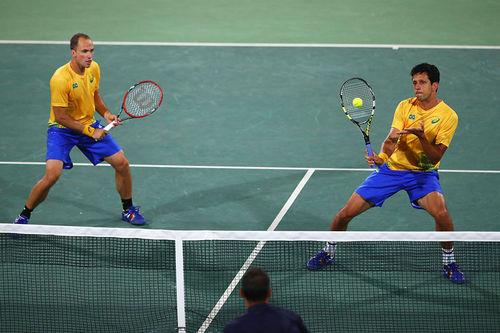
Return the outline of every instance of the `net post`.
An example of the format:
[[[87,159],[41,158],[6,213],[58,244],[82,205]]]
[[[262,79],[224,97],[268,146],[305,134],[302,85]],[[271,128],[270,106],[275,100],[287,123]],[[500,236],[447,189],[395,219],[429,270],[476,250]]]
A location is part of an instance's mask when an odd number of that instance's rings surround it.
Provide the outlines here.
[[[177,309],[178,333],[186,333],[185,303],[185,293],[184,274],[183,251],[183,240],[176,237],[175,242],[175,249],[176,281],[176,289]]]

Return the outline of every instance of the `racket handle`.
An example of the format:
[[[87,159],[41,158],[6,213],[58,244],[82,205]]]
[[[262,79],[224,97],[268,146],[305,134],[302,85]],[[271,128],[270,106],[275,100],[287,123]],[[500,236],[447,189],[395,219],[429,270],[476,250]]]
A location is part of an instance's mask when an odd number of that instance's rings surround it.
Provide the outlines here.
[[[115,123],[114,121],[110,123],[104,127],[104,131],[108,131],[117,125]]]
[[[371,145],[369,142],[367,145],[366,143],[367,155],[369,156],[373,156],[373,151],[371,147]],[[374,168],[375,165],[371,165],[373,166],[369,166],[372,168]]]
[[[366,143],[366,147],[368,155],[369,156],[373,156],[373,151],[371,147],[371,145],[369,142],[367,145]]]

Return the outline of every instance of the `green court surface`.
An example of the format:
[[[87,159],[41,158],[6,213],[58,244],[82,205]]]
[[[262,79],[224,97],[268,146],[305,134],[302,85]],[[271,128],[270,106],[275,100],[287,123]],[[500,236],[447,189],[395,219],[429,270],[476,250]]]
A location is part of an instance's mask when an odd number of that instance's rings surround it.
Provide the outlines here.
[[[103,46],[96,46],[96,59],[103,69],[102,94],[109,105],[118,106],[125,87],[141,79],[154,79],[166,88],[166,101],[162,109],[148,119],[129,122],[112,132],[134,166],[135,201],[141,205],[153,228],[190,229],[266,229],[307,170],[325,168],[364,168],[362,139],[356,128],[346,120],[338,106],[338,87],[344,78],[361,75],[374,85],[378,104],[371,140],[377,147],[388,131],[396,103],[411,94],[408,70],[415,63],[429,58],[440,67],[442,74],[441,95],[460,115],[460,124],[454,139],[443,160],[441,177],[446,196],[458,230],[497,230],[496,221],[498,214],[493,200],[476,200],[477,195],[493,198],[498,194],[497,133],[486,130],[497,116],[489,104],[498,104],[499,98],[495,92],[500,77],[490,73],[500,65],[497,50],[375,49],[358,48],[151,46]],[[3,129],[1,160],[14,163],[0,165],[5,208],[1,213],[0,220],[7,221],[17,214],[32,186],[43,173],[43,165],[23,165],[16,162],[44,162],[48,96],[47,83],[56,63],[65,62],[67,49],[64,45],[5,45],[0,46],[5,57],[1,60],[5,73],[1,91],[6,122],[10,124],[22,124],[22,135],[16,125]],[[65,172],[44,203],[35,211],[32,222],[77,225],[123,226],[118,220],[119,205],[111,169],[77,165],[73,170]],[[325,230],[331,217],[343,204],[352,191],[367,175],[369,171],[317,170],[278,228],[292,231],[295,225],[310,230]],[[368,230],[432,230],[432,224],[427,215],[411,210],[403,194],[386,203],[391,209],[374,209],[352,224],[353,228]],[[75,162],[88,162],[76,148],[71,155]],[[35,56],[43,65],[34,69],[25,65]],[[483,89],[468,93],[475,82],[481,82]],[[302,170],[280,170],[288,167]],[[247,170],[250,166],[264,169]],[[229,166],[243,169],[222,169]]]
[[[74,31],[86,31],[97,40],[112,41],[222,42],[277,43],[376,43],[423,44],[500,45],[498,14],[500,5],[496,0],[469,1],[465,0],[446,0],[442,1],[422,0],[417,3],[407,0],[385,0],[381,1],[359,0],[349,2],[338,0],[315,0],[311,1],[291,0],[272,1],[260,0],[216,0],[212,1],[194,0],[179,1],[171,0],[150,0],[143,2],[129,0],[107,1],[90,0],[81,5],[75,1],[47,0],[42,7],[34,0],[4,0],[0,5],[0,28],[2,39],[19,40],[67,40]]]
[[[123,93],[133,83],[146,79],[157,81],[165,90],[165,104],[149,119],[130,121],[112,131],[131,162],[134,181],[134,202],[141,206],[149,224],[141,228],[185,230],[267,230],[275,221],[276,230],[327,231],[333,216],[370,171],[363,159],[364,147],[361,135],[340,111],[338,91],[343,80],[358,75],[368,80],[374,89],[378,103],[370,140],[377,150],[389,130],[397,102],[412,95],[409,71],[416,63],[431,62],[441,70],[440,96],[459,114],[459,127],[441,165],[440,179],[457,231],[500,231],[498,205],[500,181],[499,152],[500,135],[494,125],[498,117],[500,70],[499,1],[380,1],[222,1],[90,1],[84,4],[70,1],[51,0],[44,2],[5,0],[0,5],[0,96],[4,125],[0,133],[0,223],[11,223],[23,206],[33,184],[44,174],[46,124],[49,113],[49,80],[55,69],[69,60],[68,40],[74,32],[85,31],[96,41],[95,60],[101,65],[101,95],[111,109],[118,111]],[[302,264],[319,244],[308,247],[293,249],[286,267],[274,264],[280,260],[265,257],[265,250],[255,263],[267,268],[276,284],[275,303],[295,306],[295,297],[335,303],[336,329],[355,330],[348,312],[353,308],[363,315],[355,320],[372,323],[374,331],[388,331],[379,309],[396,322],[401,312],[412,319],[407,323],[433,332],[429,309],[450,308],[443,299],[466,302],[459,308],[457,318],[472,313],[478,325],[496,315],[500,290],[482,290],[482,279],[498,280],[498,267],[479,273],[482,258],[464,260],[470,282],[462,295],[443,279],[439,280],[441,294],[425,288],[439,278],[439,259],[411,275],[398,267],[393,281],[375,269],[358,272],[351,267],[362,249],[356,249],[336,268],[311,275]],[[114,187],[113,170],[108,166],[93,167],[76,148],[71,154],[76,166],[64,173],[45,201],[34,211],[30,224],[135,228],[120,221],[120,201]],[[111,285],[123,283],[123,290],[113,289],[113,293],[129,293],[126,282],[112,280],[122,273],[125,280],[146,278],[156,283],[150,291],[155,304],[173,313],[165,320],[174,321],[174,262],[163,267],[133,271],[97,266],[92,271],[48,265],[39,274],[64,274],[58,292],[75,285],[65,275],[76,274],[82,294],[87,290],[86,278],[104,275]],[[380,208],[373,209],[356,218],[349,226],[354,231],[433,231],[435,222],[425,212],[412,209],[405,193],[398,193]],[[189,325],[198,326],[207,313],[194,311],[197,296],[216,302],[255,244],[240,247],[230,266],[218,273],[189,261],[186,276]],[[214,323],[213,331],[222,329],[224,322],[245,310],[236,292],[229,299],[225,314]],[[124,317],[131,316],[133,304],[111,299]],[[399,313],[392,312],[387,296],[403,299],[404,306]],[[304,319],[315,331],[326,331],[318,317]],[[302,295],[287,295],[287,288],[299,289],[305,284],[313,287]],[[217,281],[203,289],[196,280],[200,274]],[[5,269],[18,267],[4,251]],[[288,209],[280,213],[296,188],[298,192]],[[55,244],[70,253],[81,249]],[[369,295],[345,294],[357,290],[367,290]],[[15,255],[15,241],[4,241]],[[57,325],[57,318],[48,317],[46,325]],[[10,280],[1,287],[5,296],[11,285]],[[21,268],[34,274],[39,266]],[[397,283],[413,279],[412,285],[402,286]],[[48,287],[42,283],[34,285],[33,289]],[[95,323],[105,322],[108,318],[95,318]],[[80,307],[85,302],[62,305]],[[198,251],[188,246],[187,255]],[[69,308],[77,315],[81,308]],[[350,281],[347,287],[338,281]]]

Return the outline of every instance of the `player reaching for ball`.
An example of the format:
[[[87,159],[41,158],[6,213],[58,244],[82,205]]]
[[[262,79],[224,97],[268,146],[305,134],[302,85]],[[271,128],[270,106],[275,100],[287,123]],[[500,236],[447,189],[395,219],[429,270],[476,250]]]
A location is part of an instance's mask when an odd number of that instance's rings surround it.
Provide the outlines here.
[[[440,78],[439,70],[434,65],[423,63],[412,68],[411,75],[415,97],[401,101],[396,108],[391,128],[381,147],[381,153],[366,157],[368,164],[379,166],[379,171],[371,174],[354,192],[345,205],[335,216],[330,229],[334,231],[346,231],[349,223],[353,218],[373,207],[381,207],[385,200],[401,190],[406,190],[412,207],[425,210],[435,219],[435,231],[453,231],[454,227],[443,196],[438,174],[440,162],[452,139],[458,124],[458,116],[446,103],[438,98],[437,94]],[[465,279],[454,259],[453,242],[442,242],[443,276],[455,283],[464,283]],[[335,259],[336,242],[327,242],[326,246],[308,261],[307,267],[312,270],[320,269],[334,263]]]

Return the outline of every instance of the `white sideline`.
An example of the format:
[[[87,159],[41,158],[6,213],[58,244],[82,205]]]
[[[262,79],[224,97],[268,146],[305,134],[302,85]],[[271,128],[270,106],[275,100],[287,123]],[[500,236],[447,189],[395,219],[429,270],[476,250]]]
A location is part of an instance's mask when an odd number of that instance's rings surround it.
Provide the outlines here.
[[[234,43],[212,42],[161,42],[117,41],[93,41],[97,45],[124,46],[169,46],[192,47],[249,47],[272,48],[389,48],[394,50],[403,49],[479,49],[500,49],[499,45],[450,45],[428,44],[376,44],[332,43]],[[0,44],[23,44],[46,45],[69,45],[69,41],[32,40],[0,40]]]
[[[335,171],[358,172],[372,172],[374,169],[366,168],[350,168],[306,167],[276,167],[254,166],[235,166],[213,165],[176,165],[154,164],[130,164],[130,167],[137,168],[161,168],[184,169],[219,169],[242,170],[272,170],[295,171],[304,171],[312,169],[316,171]],[[489,174],[500,174],[500,170],[479,170],[465,169],[461,170],[445,169],[440,169],[439,173],[466,173]],[[45,162],[15,161],[0,161],[0,165],[36,165],[45,166]],[[74,166],[83,167],[93,167],[94,165],[90,163],[74,163]],[[110,167],[110,165],[106,163],[96,165],[99,167]]]

